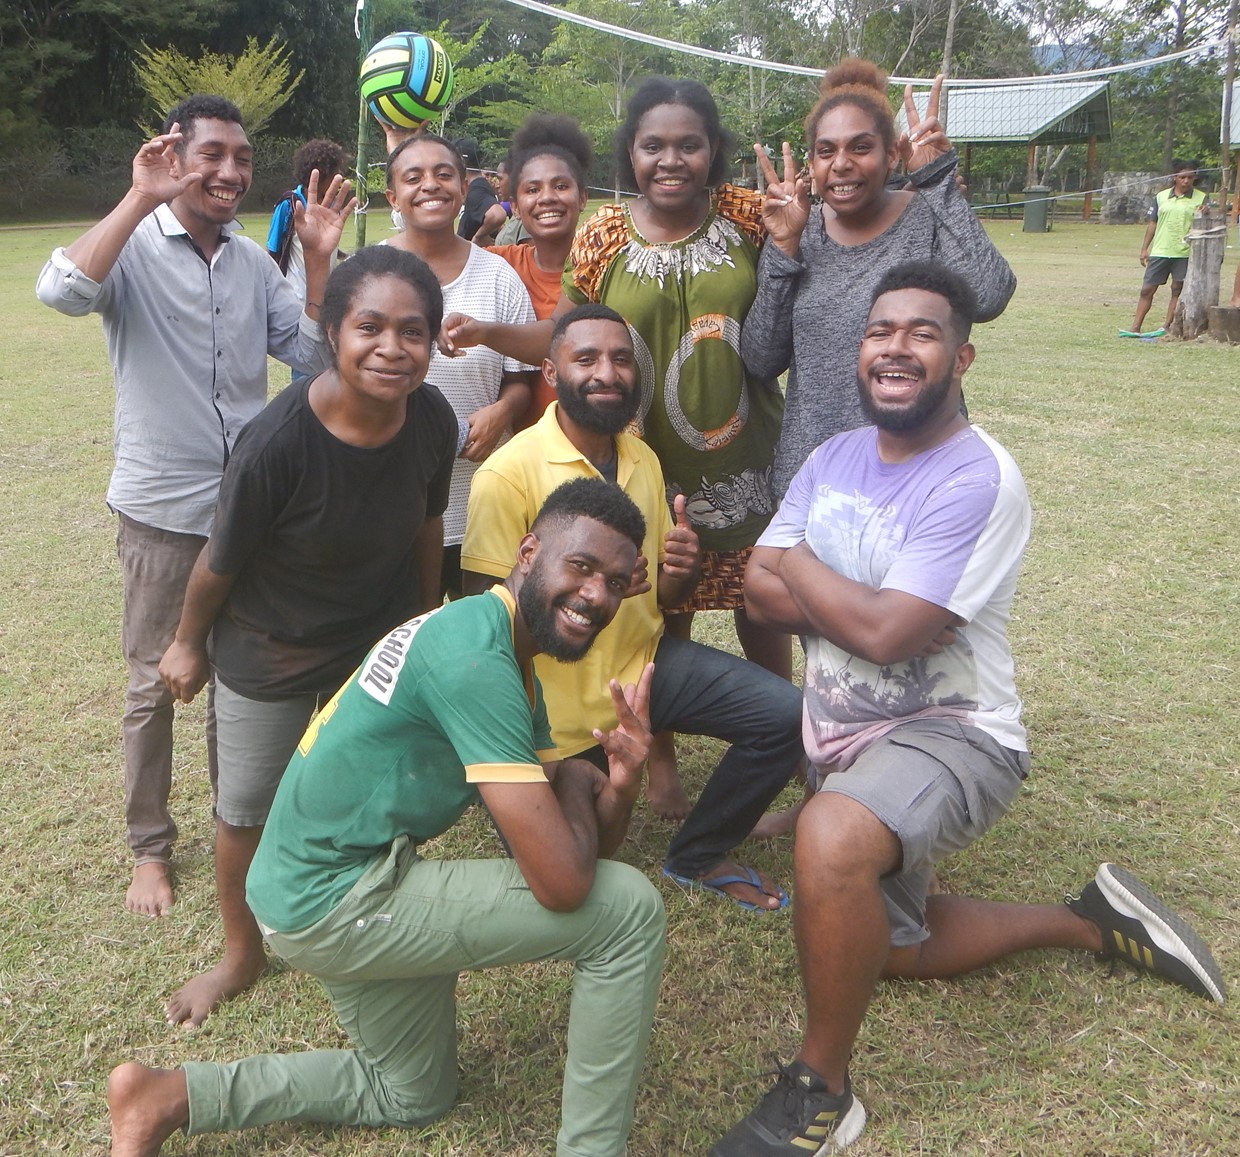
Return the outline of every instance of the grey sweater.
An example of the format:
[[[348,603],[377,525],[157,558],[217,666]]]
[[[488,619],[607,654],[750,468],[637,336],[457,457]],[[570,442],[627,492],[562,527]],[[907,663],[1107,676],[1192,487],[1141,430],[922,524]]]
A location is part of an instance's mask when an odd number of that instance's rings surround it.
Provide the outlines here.
[[[883,274],[900,262],[917,259],[940,259],[967,279],[978,297],[980,321],[992,320],[1004,310],[1016,287],[1015,275],[986,234],[954,180],[955,151],[909,177],[917,193],[899,218],[883,234],[864,244],[844,247],[827,237],[821,213],[815,205],[801,239],[799,259],[790,258],[770,241],[763,248],[758,267],[757,293],[743,326],[741,355],[751,374],[768,381],[788,369],[786,408],[773,471],[773,490],[781,496],[812,450],[833,435],[867,424],[859,403],[856,381],[860,343],[872,293]]]

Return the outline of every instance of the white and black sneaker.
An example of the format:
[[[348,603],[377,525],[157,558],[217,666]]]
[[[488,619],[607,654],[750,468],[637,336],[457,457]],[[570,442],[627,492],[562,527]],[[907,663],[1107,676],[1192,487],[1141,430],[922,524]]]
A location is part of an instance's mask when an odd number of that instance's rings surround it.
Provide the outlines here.
[[[1105,862],[1078,897],[1066,897],[1065,902],[1072,911],[1097,925],[1103,934],[1103,959],[1120,959],[1161,976],[1219,1004],[1225,1003],[1226,995],[1222,974],[1207,945],[1182,917],[1170,910],[1148,887],[1126,870]]]
[[[860,1101],[854,1097],[847,1075],[843,1094],[831,1094],[822,1078],[799,1060],[786,1066],[778,1065],[779,1079],[753,1112],[735,1125],[710,1151],[710,1157],[820,1157],[843,1150],[861,1136],[866,1120],[866,1113]]]

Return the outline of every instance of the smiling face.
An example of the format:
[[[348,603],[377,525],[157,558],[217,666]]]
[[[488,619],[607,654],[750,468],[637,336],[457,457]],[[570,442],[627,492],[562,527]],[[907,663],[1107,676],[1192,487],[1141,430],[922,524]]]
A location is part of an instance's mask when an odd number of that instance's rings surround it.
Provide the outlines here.
[[[415,141],[403,148],[392,164],[386,194],[390,205],[402,214],[407,228],[425,231],[451,231],[465,199],[466,185],[456,155],[442,144],[432,141]]]
[[[555,386],[561,414],[585,431],[608,435],[619,434],[634,417],[640,403],[636,366],[631,338],[626,325],[603,319],[581,319],[566,327],[544,364],[544,374]]]
[[[516,598],[524,624],[538,651],[567,663],[583,658],[600,631],[612,621],[629,586],[638,553],[635,544],[619,532],[589,517],[578,517],[525,536],[518,551],[518,565],[524,577]]]
[[[187,189],[170,203],[174,213],[192,236],[201,230],[217,229],[235,218],[241,202],[251,185],[253,172],[253,149],[242,126],[232,121],[199,117],[190,123],[187,136],[173,157],[172,171],[178,178],[190,173],[202,173],[202,180]]]
[[[836,214],[843,217],[870,209],[884,196],[887,177],[897,160],[897,146],[886,147],[881,133],[872,116],[864,109],[854,104],[845,103],[828,110],[820,119],[810,143],[810,168],[817,192]]]
[[[677,215],[693,207],[705,191],[718,143],[709,139],[705,123],[696,111],[682,104],[659,104],[647,111],[639,120],[630,151],[630,157],[638,189],[654,211]]]
[[[369,276],[358,283],[339,327],[328,334],[336,359],[338,376],[343,390],[360,402],[390,404],[402,401],[422,384],[430,362],[432,334],[427,317],[426,304],[418,290],[405,279],[394,275]]]
[[[858,383],[861,404],[869,420],[881,430],[906,434],[960,413],[960,379],[973,361],[974,347],[956,336],[950,303],[939,294],[919,289],[900,289],[879,296],[871,309],[860,348]]]
[[[571,239],[589,195],[578,184],[567,162],[553,154],[534,155],[520,169],[513,196],[513,211],[536,243],[542,240],[551,241]]]

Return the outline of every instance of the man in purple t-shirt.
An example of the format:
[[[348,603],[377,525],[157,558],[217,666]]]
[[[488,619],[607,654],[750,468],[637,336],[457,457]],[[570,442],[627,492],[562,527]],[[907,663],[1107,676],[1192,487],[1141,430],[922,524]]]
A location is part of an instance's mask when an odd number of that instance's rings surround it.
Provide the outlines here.
[[[977,840],[1007,811],[1029,770],[1029,761],[1005,627],[1030,523],[1029,501],[1018,469],[1008,454],[961,413],[961,380],[976,355],[968,339],[976,304],[967,283],[939,263],[911,262],[891,270],[877,286],[861,344],[857,386],[872,426],[840,435],[816,449],[793,481],[776,516],[759,540],[746,573],[746,608],[752,619],[806,638],[804,735],[814,793],[798,818],[794,920],[807,1008],[804,1044],[761,1103],[714,1147],[711,1157],[762,1157],[838,1151],[861,1135],[866,1113],[851,1089],[847,1064],[875,987],[882,977],[945,978],[971,971],[1018,950],[1053,947],[1084,950],[1128,960],[1222,1004],[1223,977],[1204,942],[1129,872],[1105,863],[1078,897],[1057,905],[1008,904],[929,892],[936,862]]]

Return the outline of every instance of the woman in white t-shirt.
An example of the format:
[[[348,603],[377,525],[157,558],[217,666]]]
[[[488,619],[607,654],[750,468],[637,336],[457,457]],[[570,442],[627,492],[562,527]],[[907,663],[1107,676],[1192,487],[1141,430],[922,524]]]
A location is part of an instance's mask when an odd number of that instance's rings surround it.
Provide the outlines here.
[[[384,242],[418,255],[434,271],[443,291],[445,311],[456,311],[493,322],[519,324],[536,320],[530,298],[519,277],[504,260],[457,236],[453,225],[464,203],[465,165],[451,142],[430,133],[407,137],[392,150],[387,163],[387,199],[404,220],[404,231]],[[435,350],[426,379],[437,386],[451,404],[461,424],[461,445],[453,473],[449,504],[444,516],[445,563],[441,593],[454,597],[460,594],[460,545],[464,532],[467,500],[473,473],[526,413],[538,370],[479,345],[450,358]]]

